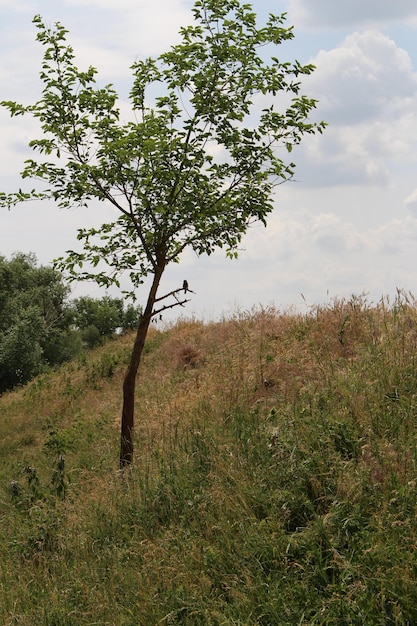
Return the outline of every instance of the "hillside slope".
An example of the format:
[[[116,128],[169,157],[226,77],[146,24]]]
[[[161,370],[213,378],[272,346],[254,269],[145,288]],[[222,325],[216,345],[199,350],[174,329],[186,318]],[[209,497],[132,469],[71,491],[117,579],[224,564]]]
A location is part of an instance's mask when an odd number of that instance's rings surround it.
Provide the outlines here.
[[[95,624],[121,626],[165,624],[204,625],[417,624],[416,480],[417,440],[417,309],[413,300],[400,293],[396,302],[369,306],[362,298],[336,302],[301,315],[265,309],[242,313],[215,324],[183,319],[169,329],[151,331],[138,383],[135,466],[123,475],[117,470],[121,384],[133,336],[124,336],[0,398],[0,623],[5,624],[72,626]]]

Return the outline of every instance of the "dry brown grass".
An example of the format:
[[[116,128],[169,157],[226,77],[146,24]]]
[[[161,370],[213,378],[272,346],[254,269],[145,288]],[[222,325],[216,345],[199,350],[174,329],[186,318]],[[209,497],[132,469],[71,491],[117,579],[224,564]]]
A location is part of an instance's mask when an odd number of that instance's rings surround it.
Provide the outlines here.
[[[410,295],[400,295],[397,302],[369,306],[364,299],[340,300],[302,314],[267,307],[241,313],[215,323],[184,319],[163,330],[152,327],[139,373],[136,406],[135,466],[122,480],[117,468],[122,380],[133,337],[126,335],[53,372],[44,374],[26,387],[4,395],[0,401],[0,513],[2,521],[0,547],[10,546],[4,553],[2,593],[4,623],[75,624],[244,624],[298,623],[335,624],[343,602],[352,625],[357,615],[368,614],[368,623],[413,623],[417,598],[411,584],[415,558],[409,549],[416,537],[414,487],[417,482],[417,366],[417,309]],[[70,483],[65,501],[57,501],[50,483],[59,446],[65,447],[66,471]],[[21,471],[26,465],[37,469],[43,491],[33,499]],[[9,486],[13,480],[21,483],[22,500],[12,501]],[[5,528],[16,515],[20,521],[11,534]],[[402,562],[403,582],[392,579]],[[301,618],[308,605],[309,617]]]

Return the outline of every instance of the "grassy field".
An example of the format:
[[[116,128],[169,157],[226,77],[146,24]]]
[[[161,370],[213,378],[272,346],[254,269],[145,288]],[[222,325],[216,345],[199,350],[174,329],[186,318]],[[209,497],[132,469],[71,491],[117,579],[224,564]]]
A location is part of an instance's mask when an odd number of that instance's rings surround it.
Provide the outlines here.
[[[138,382],[135,466],[122,476],[118,470],[119,426],[122,380],[133,336],[124,336],[0,398],[0,624],[33,626],[274,625],[417,625],[417,308],[412,297],[400,293],[396,301],[370,305],[362,298],[334,302],[303,314],[282,313],[271,308],[239,313],[216,324],[184,319],[166,330],[151,330]]]

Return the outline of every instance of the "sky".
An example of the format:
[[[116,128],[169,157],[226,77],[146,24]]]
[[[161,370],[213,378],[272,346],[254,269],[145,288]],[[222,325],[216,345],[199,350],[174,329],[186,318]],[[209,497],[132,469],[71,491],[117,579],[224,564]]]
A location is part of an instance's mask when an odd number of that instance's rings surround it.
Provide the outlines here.
[[[166,315],[168,319],[181,315],[214,320],[257,307],[300,310],[363,294],[371,304],[385,298],[393,302],[398,288],[417,296],[417,4],[415,0],[252,0],[252,4],[261,21],[270,13],[287,13],[287,26],[294,26],[295,37],[278,48],[279,59],[314,64],[317,70],[303,81],[302,92],[319,100],[313,119],[329,123],[323,135],[307,137],[291,156],[297,165],[294,180],[277,187],[267,227],[257,225],[251,228],[242,243],[238,261],[227,259],[223,251],[202,258],[187,250],[178,265],[168,268],[161,286],[161,295],[181,286],[185,277],[195,293],[186,307]],[[178,41],[179,28],[192,22],[191,0],[13,0],[0,0],[0,100],[15,100],[24,104],[36,101],[40,94],[39,73],[43,48],[36,41],[32,17],[39,13],[49,25],[59,20],[69,31],[68,39],[73,46],[79,68],[97,67],[99,84],[113,83],[122,100],[127,98],[130,86],[130,65],[137,59],[160,54]],[[40,264],[49,264],[68,249],[77,249],[76,229],[95,224],[103,217],[103,210],[62,209],[33,202],[9,210],[0,209],[0,255],[9,257],[15,252],[34,252]],[[32,155],[26,143],[38,135],[33,121],[26,117],[10,118],[7,110],[0,109],[0,191],[11,192],[24,185],[19,176],[24,160]],[[94,286],[82,284],[73,288],[73,297],[88,294],[98,298],[106,293]],[[147,284],[137,292],[139,303],[145,302]]]

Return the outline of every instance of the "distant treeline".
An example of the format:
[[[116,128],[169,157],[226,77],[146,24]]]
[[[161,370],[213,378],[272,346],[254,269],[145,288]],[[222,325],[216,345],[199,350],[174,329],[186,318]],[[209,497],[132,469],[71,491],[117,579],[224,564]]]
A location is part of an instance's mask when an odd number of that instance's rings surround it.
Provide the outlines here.
[[[0,393],[26,382],[41,372],[47,367],[57,365],[74,357],[84,349],[100,345],[105,339],[110,338],[116,333],[137,327],[142,309],[131,304],[126,305],[122,299],[106,296],[100,299],[96,299],[86,296],[69,301],[70,289],[59,272],[48,266],[38,266],[36,256],[32,254],[17,253],[8,260],[0,255]]]

